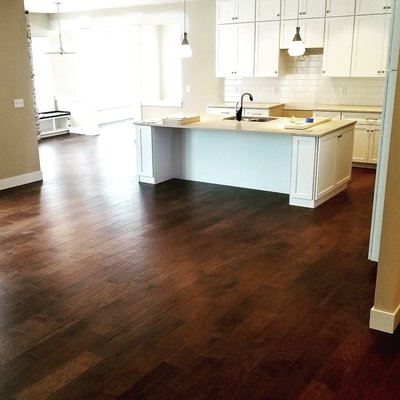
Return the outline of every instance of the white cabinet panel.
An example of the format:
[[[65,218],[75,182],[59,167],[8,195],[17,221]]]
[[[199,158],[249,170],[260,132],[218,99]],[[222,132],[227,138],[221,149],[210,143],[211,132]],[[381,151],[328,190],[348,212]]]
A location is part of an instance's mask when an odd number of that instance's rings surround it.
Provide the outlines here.
[[[353,153],[352,158],[353,162],[366,163],[368,162],[369,144],[369,131],[368,127],[360,126],[356,126],[354,134],[354,138]]]
[[[335,17],[335,18],[326,18],[324,50],[323,59],[323,76],[329,76],[346,77],[350,76],[351,68],[353,29],[353,17]]]
[[[369,14],[390,13],[391,11],[392,1],[390,0],[357,0],[356,9],[356,15]]]
[[[354,15],[355,9],[355,0],[327,0],[326,9],[326,16],[328,17],[343,16],[347,16]]]
[[[372,127],[370,133],[369,147],[368,160],[369,163],[377,163],[378,159],[381,137],[381,131],[379,127]]]
[[[364,77],[375,76],[377,77],[384,76],[386,67],[389,37],[390,15],[384,14],[380,15],[356,16],[354,26],[354,37],[351,75],[357,77]]]
[[[324,44],[324,18],[316,18],[312,19],[304,19],[299,21],[300,29],[300,35],[304,43],[306,48],[322,48]],[[289,46],[296,32],[297,20],[285,20],[281,22],[280,49],[287,49]]]
[[[257,77],[261,77],[278,76],[279,72],[279,58],[280,54],[279,49],[279,33],[280,25],[279,21],[272,21],[268,22],[260,22],[256,23],[255,59],[255,71],[254,75]]]
[[[217,0],[217,24],[231,23],[248,22],[254,21],[255,17],[255,0]]]
[[[280,0],[257,0],[256,3],[256,20],[258,21],[279,20],[280,18]]]
[[[137,138],[136,136],[137,149],[138,175],[143,177],[152,178],[154,177],[153,160],[153,151],[152,132],[152,128],[149,126],[137,126]]]
[[[336,134],[325,136],[319,139],[318,152],[317,178],[316,189],[316,194],[315,198],[318,199],[322,197],[334,189],[336,183],[335,174],[336,147],[337,139]]]
[[[234,76],[245,77],[249,77],[253,76],[254,72],[254,23],[246,23],[242,24],[235,24],[217,25],[217,44],[216,48],[217,52],[216,59],[217,64],[216,68],[217,76],[222,77]]]
[[[309,137],[293,136],[292,158],[291,179],[291,185],[290,196],[298,199],[309,200],[313,200],[314,191],[315,171],[316,143],[316,138]]]
[[[281,5],[281,15],[282,19],[297,19],[298,15],[298,9],[299,9],[299,18],[310,18],[325,17],[325,0],[301,0],[298,8],[298,1],[296,0],[282,0]]]
[[[353,136],[348,132],[337,134],[337,144],[335,166],[335,179],[336,187],[350,181],[351,177],[353,145]]]

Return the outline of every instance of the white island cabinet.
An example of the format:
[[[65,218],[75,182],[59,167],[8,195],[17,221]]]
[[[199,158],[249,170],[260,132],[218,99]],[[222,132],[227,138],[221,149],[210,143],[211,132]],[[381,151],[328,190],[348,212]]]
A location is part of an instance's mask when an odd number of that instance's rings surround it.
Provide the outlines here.
[[[139,177],[140,182],[155,184],[174,178],[289,194],[289,204],[299,206],[312,208],[316,207],[346,188],[351,176],[352,148],[355,121],[331,121],[305,129],[290,129],[290,118],[277,118],[269,122],[226,121],[220,116],[202,116],[200,122],[179,126],[171,126],[158,123],[137,123],[137,153]]]

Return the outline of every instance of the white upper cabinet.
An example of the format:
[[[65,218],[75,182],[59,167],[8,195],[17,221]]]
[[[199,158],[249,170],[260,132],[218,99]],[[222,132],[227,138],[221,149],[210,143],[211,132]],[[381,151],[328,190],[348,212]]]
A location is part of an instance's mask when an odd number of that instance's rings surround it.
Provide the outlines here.
[[[316,18],[312,19],[307,19],[299,20],[300,30],[300,35],[304,42],[306,48],[322,48],[324,44],[324,25],[325,21],[324,18]],[[280,49],[287,49],[293,38],[296,32],[297,20],[285,20],[281,22]]]
[[[217,23],[220,24],[232,23],[247,22],[254,22],[255,18],[255,0],[217,0]]]
[[[352,47],[353,37],[353,17],[335,17],[326,19],[324,48],[323,59],[323,76],[329,76],[346,77],[350,76],[351,68]]]
[[[241,23],[238,24],[217,25],[216,71],[218,77],[250,77],[254,75],[254,23]]]
[[[343,16],[347,16],[354,15],[355,9],[355,0],[327,0],[326,7],[326,16],[328,17]]]
[[[390,15],[388,14],[372,15],[356,16],[354,27],[354,36],[352,62],[351,75],[355,77],[381,77],[385,75],[389,39]]]
[[[282,0],[281,5],[281,13],[282,19],[297,19],[297,13],[299,7],[299,18],[308,18],[325,17],[325,4],[326,0],[300,0],[298,8],[298,0]]]
[[[392,9],[392,0],[357,0],[356,9],[356,15],[371,14],[387,13],[391,13]]]
[[[266,22],[260,22],[256,24],[255,58],[255,77],[273,77],[278,76],[279,72],[279,21],[270,21]]]
[[[280,20],[280,0],[256,0],[256,21],[263,21]]]

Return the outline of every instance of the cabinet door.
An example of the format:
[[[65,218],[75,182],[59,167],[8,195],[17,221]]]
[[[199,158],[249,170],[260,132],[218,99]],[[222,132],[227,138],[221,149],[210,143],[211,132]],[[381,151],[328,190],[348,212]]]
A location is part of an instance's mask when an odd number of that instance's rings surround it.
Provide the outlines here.
[[[301,1],[300,2],[301,6],[299,7],[301,8],[300,13],[300,18],[313,18],[324,17],[326,8],[325,0],[303,0]]]
[[[336,154],[335,169],[335,182],[336,186],[342,185],[347,182],[351,179],[352,165],[353,136],[353,132],[352,129],[337,134]]]
[[[354,37],[351,75],[355,77],[379,77],[385,75],[386,62],[389,34],[389,15],[368,15],[366,16],[356,16],[354,26]]]
[[[280,25],[279,21],[271,21],[269,22],[260,22],[256,24],[255,58],[255,77],[261,77],[278,76],[279,68],[279,33]]]
[[[279,20],[280,18],[280,0],[257,0],[256,5],[256,20],[258,21]]]
[[[368,162],[369,146],[369,126],[360,125],[355,127],[354,136],[353,150],[352,161],[355,162],[365,163]]]
[[[217,44],[216,49],[217,53],[216,58],[217,66],[216,71],[218,77],[227,77],[231,76],[248,77],[252,77],[254,73],[254,23],[246,23],[242,24],[235,24],[217,25]]]
[[[369,137],[369,147],[368,162],[377,164],[378,159],[381,136],[381,129],[378,127],[371,127]]]
[[[353,29],[353,17],[335,17],[335,18],[326,18],[324,47],[323,60],[323,76],[329,76],[346,77],[350,76],[351,68],[352,47]]]
[[[246,23],[244,24],[237,24],[236,28],[237,30],[237,35],[236,33],[237,41],[236,49],[237,53],[237,65],[236,72],[235,76],[246,77],[250,77],[254,76],[254,45],[255,41],[254,37],[255,29],[255,23]]]
[[[237,18],[238,11],[237,10],[237,0],[218,0],[217,3],[217,22],[218,24],[225,23],[232,23],[236,22]]]
[[[255,0],[237,0],[238,4],[238,13],[236,22],[254,22],[255,20]]]
[[[324,18],[317,18],[313,19],[305,19],[299,21],[300,29],[300,35],[304,43],[306,48],[322,48],[324,43]],[[296,32],[297,20],[283,20],[281,24],[280,49],[287,49],[289,46]]]
[[[322,197],[330,192],[335,188],[336,184],[335,170],[336,156],[337,137],[336,133],[319,138],[317,167],[316,188],[315,198],[316,200]]]
[[[237,51],[236,24],[231,24],[229,25],[217,25],[216,65],[216,75],[219,77],[235,76],[237,72]]]
[[[154,177],[153,158],[153,152],[152,129],[150,126],[138,126],[137,129],[136,144],[137,142],[137,152],[138,172],[139,178],[140,176],[149,177]]]
[[[314,196],[315,163],[316,145],[316,139],[312,137],[293,136],[292,153],[291,180],[290,196],[299,199],[312,200]]]
[[[369,14],[390,13],[391,11],[391,1],[389,0],[357,0],[356,11],[356,15]]]
[[[347,16],[354,15],[355,9],[355,0],[327,0],[326,9],[326,16],[328,17],[343,16]]]
[[[217,0],[217,24],[232,23],[247,22],[251,22],[255,20],[255,0]]]
[[[281,19],[297,19],[297,17],[302,18],[310,18],[325,17],[325,0],[300,0],[299,7],[298,6],[298,0],[282,0],[281,5]],[[298,8],[299,10],[299,16],[298,13]]]

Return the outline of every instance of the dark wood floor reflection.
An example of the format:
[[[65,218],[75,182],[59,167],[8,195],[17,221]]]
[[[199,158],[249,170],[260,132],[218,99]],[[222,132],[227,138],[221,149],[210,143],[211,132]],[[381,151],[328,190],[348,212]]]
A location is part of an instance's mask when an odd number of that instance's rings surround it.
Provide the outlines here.
[[[44,140],[39,144],[45,182],[0,192],[0,399],[9,399],[257,399],[399,399],[400,335],[388,335],[368,330],[369,311],[373,301],[376,265],[367,260],[367,254],[374,176],[371,170],[354,169],[353,179],[348,190],[314,210],[288,206],[288,196],[243,189],[174,180],[155,186],[138,184],[135,174],[134,140],[132,132],[111,132],[97,137],[72,135]]]

